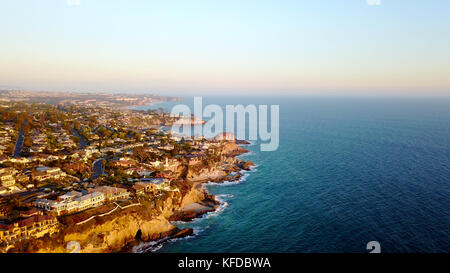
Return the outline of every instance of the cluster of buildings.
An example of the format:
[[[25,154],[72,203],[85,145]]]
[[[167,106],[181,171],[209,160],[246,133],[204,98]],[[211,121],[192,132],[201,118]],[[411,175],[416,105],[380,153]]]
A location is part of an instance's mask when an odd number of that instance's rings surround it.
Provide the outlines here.
[[[59,144],[62,145],[63,148],[69,148],[71,149],[76,148],[77,145],[75,143],[71,138],[72,134],[71,134],[66,130],[62,128],[61,127],[60,123],[56,124],[50,124],[49,126],[53,127],[54,130],[51,133],[53,137],[57,139]]]
[[[62,128],[62,124],[60,122],[56,123],[51,123],[46,125],[49,129],[48,135],[39,130],[33,129],[30,133],[31,140],[32,142],[32,146],[28,148],[30,153],[41,153],[48,149],[54,152],[63,150],[64,148],[73,149],[77,146],[71,138],[71,134],[66,130]],[[50,137],[57,141],[57,147],[50,147],[48,139]]]
[[[136,182],[133,186],[133,188],[136,192],[136,194],[154,193],[159,190],[164,190],[169,191],[174,190],[170,188],[170,180],[163,178],[143,178],[138,182]]]
[[[38,199],[33,202],[34,206],[48,211],[57,216],[81,211],[102,205],[104,202],[109,201],[128,199],[130,194],[126,189],[116,187],[102,186],[90,190],[81,192],[75,191],[71,191],[63,195],[58,196],[56,200],[42,199]]]
[[[16,184],[15,175],[17,174],[17,170],[13,168],[3,168],[1,169],[0,170],[0,183],[1,181],[0,190],[0,195],[7,193],[11,193],[21,190],[14,184]]]
[[[11,133],[15,131],[14,130],[8,126],[4,126],[4,128],[0,129],[0,156],[6,153],[7,146],[11,143]]]
[[[24,239],[37,238],[41,237],[47,234],[51,234],[58,231],[58,222],[55,216],[43,215],[41,211],[37,211],[31,215],[27,215],[27,217],[22,217],[22,219],[9,223],[0,223],[0,243],[10,244]]]
[[[189,165],[198,165],[206,156],[206,151],[216,143],[228,139],[225,135],[213,141],[206,141],[201,137],[186,138],[165,134],[153,134],[148,125],[156,120],[173,119],[177,117],[153,116],[152,111],[142,112],[118,112],[111,108],[103,108],[93,101],[94,106],[70,110],[70,120],[61,110],[57,116],[60,121],[46,123],[41,130],[34,125],[27,136],[32,141],[27,157],[8,157],[5,162],[26,164],[18,165],[4,164],[13,167],[0,169],[0,195],[30,189],[35,186],[39,189],[19,194],[26,196],[26,204],[34,208],[35,212],[17,217],[11,217],[0,210],[0,242],[14,242],[18,240],[42,236],[57,231],[58,222],[56,217],[83,211],[119,200],[128,200],[132,191],[138,194],[154,194],[160,191],[179,191],[179,189],[171,187],[169,178],[179,170],[179,166],[187,161]],[[127,175],[127,188],[101,186],[94,180],[82,175],[83,182],[71,184],[65,183],[37,183],[47,181],[66,182],[83,171],[72,172],[76,167],[66,167],[72,163],[82,162],[88,168],[94,169],[91,161],[105,159],[116,168],[124,171]],[[0,130],[0,157],[7,146],[11,146],[11,135],[18,132],[9,125]],[[140,164],[135,154],[137,147],[144,147],[144,152],[158,155],[159,160],[153,159]],[[84,141],[76,150],[74,134]],[[202,123],[202,121],[189,118],[181,122]],[[69,132],[69,126],[80,129],[76,133]],[[159,172],[157,176],[163,178],[150,178],[155,171]],[[22,209],[12,205],[13,212]],[[182,149],[186,144],[191,149]],[[45,164],[57,160],[61,162]],[[9,222],[1,219],[14,219]],[[33,117],[35,122],[38,123],[37,117]],[[0,158],[0,164],[5,160]],[[107,134],[103,133],[107,127]],[[87,181],[94,181],[87,185]],[[32,185],[30,181],[37,182]],[[172,152],[177,147],[176,153]]]
[[[32,171],[19,171],[12,167],[4,168],[0,168],[0,195],[10,194],[35,187],[32,181],[41,182],[52,179],[53,180],[58,180],[66,178],[67,174],[58,167],[49,167],[41,166],[36,168]]]
[[[169,99],[177,101],[180,98],[168,98],[164,96],[133,94],[127,95],[100,93],[64,92],[31,91],[23,90],[3,90],[0,93],[0,102],[12,102],[10,101],[19,102],[17,101],[40,103],[69,104],[74,104],[89,107],[107,107],[116,108],[120,106],[137,105],[147,105],[154,102],[166,101]]]
[[[42,167],[37,167],[35,171],[32,174],[32,179],[36,181],[40,182],[51,179],[56,180],[64,178],[67,174],[64,172],[58,167],[50,167],[40,166]]]
[[[45,134],[41,133],[36,130],[33,130],[31,133],[32,145],[29,149],[30,153],[42,153],[47,147],[47,137]]]
[[[88,146],[71,154],[70,157],[75,160],[81,160],[85,162],[95,154],[100,152],[99,151],[96,147],[92,145],[93,146]]]

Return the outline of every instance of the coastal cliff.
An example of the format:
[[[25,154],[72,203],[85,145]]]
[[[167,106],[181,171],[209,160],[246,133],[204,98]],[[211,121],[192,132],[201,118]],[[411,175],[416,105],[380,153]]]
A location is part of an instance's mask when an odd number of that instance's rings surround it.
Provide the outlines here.
[[[171,225],[167,219],[161,216],[151,220],[145,220],[131,213],[117,217],[102,224],[93,226],[86,230],[79,232],[75,232],[66,234],[62,242],[56,246],[53,244],[40,248],[37,252],[42,252],[46,253],[53,252],[59,253],[70,252],[71,250],[67,248],[69,242],[74,241],[80,243],[80,253],[118,252],[129,243],[135,240],[136,235],[140,232],[143,233],[142,240],[156,240],[173,234],[178,231],[175,226]]]
[[[131,201],[130,205],[120,206],[115,202],[110,204],[112,213],[95,214],[99,216],[80,220],[80,215],[70,215],[60,218],[59,231],[43,237],[19,242],[7,248],[7,252],[30,252],[53,253],[64,253],[73,251],[87,253],[131,251],[132,247],[143,241],[151,241],[188,236],[194,232],[190,229],[180,230],[169,221],[189,221],[207,212],[214,211],[219,204],[213,195],[208,194],[201,184],[208,181],[219,182],[238,179],[241,171],[249,168],[253,163],[239,160],[235,156],[248,151],[231,142],[223,145],[218,154],[220,159],[207,164],[203,163],[195,166],[186,167],[186,171],[182,172],[183,176],[174,181],[173,186],[178,190],[162,192],[157,198],[137,197]],[[72,243],[79,244],[79,249],[69,247]]]
[[[41,238],[19,242],[12,247],[9,247],[9,252],[30,252],[53,253],[63,253],[70,252],[75,249],[67,249],[70,242],[78,242],[80,247],[79,251],[83,253],[116,252],[121,251],[134,242],[141,241],[151,241],[161,239],[170,236],[180,237],[191,234],[189,231],[180,230],[169,222],[169,218],[175,212],[190,204],[203,202],[210,197],[203,189],[192,185],[183,197],[179,192],[171,192],[156,202],[151,202],[144,200],[140,200],[140,204],[120,210],[118,210],[111,214],[103,217],[97,217],[85,223],[78,225],[67,221],[69,218],[64,219],[60,225],[60,232],[45,236]]]
[[[249,170],[249,166],[253,166],[253,162],[239,160],[236,156],[243,154],[249,151],[241,147],[234,142],[225,142],[218,153],[220,160],[210,164],[201,164],[197,166],[190,167],[186,175],[186,180],[196,182],[204,182],[208,181],[215,182],[220,182],[228,180],[230,173],[234,172],[238,172],[242,169]]]

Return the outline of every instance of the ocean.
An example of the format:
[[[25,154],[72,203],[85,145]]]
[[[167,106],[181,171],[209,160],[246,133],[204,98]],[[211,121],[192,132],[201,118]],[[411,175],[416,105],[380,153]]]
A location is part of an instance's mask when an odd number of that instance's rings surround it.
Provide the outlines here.
[[[157,248],[143,247],[144,251],[175,252],[317,252],[323,253],[346,252],[366,253],[367,242],[378,241],[382,252],[449,252],[450,248],[450,99],[412,98],[376,98],[252,97],[203,97],[203,104],[280,105],[280,140],[278,150],[270,152],[260,152],[259,141],[254,141],[247,149],[251,151],[241,158],[255,162],[256,167],[245,174],[241,181],[222,185],[210,184],[206,186],[207,190],[218,197],[223,202],[219,209],[189,223],[177,223],[178,227],[194,227],[195,236],[170,241]],[[160,103],[148,107],[155,108],[170,108],[177,103]],[[193,97],[183,99],[181,103],[192,106]]]

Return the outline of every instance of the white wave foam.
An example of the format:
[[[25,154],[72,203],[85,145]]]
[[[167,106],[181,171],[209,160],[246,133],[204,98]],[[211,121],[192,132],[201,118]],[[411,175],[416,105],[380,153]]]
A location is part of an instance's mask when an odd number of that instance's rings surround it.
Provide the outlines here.
[[[224,201],[219,197],[215,198],[221,203],[216,210],[213,211],[205,214],[202,218],[206,218],[207,219],[213,216],[217,216],[223,212],[228,206],[228,202]]]
[[[232,198],[235,196],[232,194],[217,194],[219,195],[215,195],[218,196],[220,198]]]
[[[194,227],[193,230],[195,236],[197,236],[205,230],[209,228],[211,226],[207,225],[206,227]]]
[[[160,240],[149,242],[140,243],[140,244],[132,248],[132,252],[137,253],[143,253],[154,252],[158,250],[162,247],[163,244],[162,243],[163,239],[160,239]]]
[[[155,252],[159,250],[163,247],[164,244],[169,243],[178,242],[176,241],[184,240],[197,236],[202,232],[211,226],[209,226],[209,225],[205,227],[194,227],[193,230],[193,235],[185,236],[187,237],[177,238],[173,238],[168,240],[162,239],[155,241],[149,242],[145,242],[141,243],[137,246],[133,247],[132,252],[137,253],[142,253]]]
[[[245,181],[245,177],[243,175],[241,178],[235,181],[226,181],[219,183],[212,184],[210,185],[222,186],[226,186],[237,185],[244,181]]]
[[[157,240],[157,241],[142,243],[132,249],[133,252],[138,253],[155,252],[162,248],[165,243],[188,239],[197,236],[211,226],[207,225],[206,227],[197,226],[193,227],[193,235],[180,238],[175,238],[168,240],[163,243],[164,239]],[[204,213],[201,217],[192,219],[190,222],[178,221],[173,221],[172,224],[179,226],[189,224],[189,225],[194,224],[199,221],[220,215],[230,204],[223,199],[233,198],[235,196],[231,194],[219,194],[215,197],[220,204],[215,211]],[[232,181],[226,181],[222,183],[209,182],[201,184],[203,188],[210,185],[222,186],[226,186],[239,184],[247,179],[251,172],[256,172],[258,165],[254,165],[256,166],[251,166],[249,171],[244,170],[242,171],[243,175],[241,176],[239,180],[231,182]]]
[[[207,182],[202,184],[203,189],[206,189],[207,186],[228,186],[237,185],[245,181],[246,181],[250,174],[248,173],[256,171],[256,167],[252,167],[250,171],[242,171],[243,174],[242,175],[238,180],[232,181],[226,181],[218,183],[214,182]]]

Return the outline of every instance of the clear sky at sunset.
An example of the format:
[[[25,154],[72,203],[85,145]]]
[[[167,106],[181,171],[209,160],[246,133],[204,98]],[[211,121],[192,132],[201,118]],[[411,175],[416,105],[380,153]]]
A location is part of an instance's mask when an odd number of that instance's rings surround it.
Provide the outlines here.
[[[213,93],[218,94],[266,93],[281,94],[365,94],[450,95],[450,0],[381,0],[381,5],[368,5],[366,0],[182,0],[177,1],[167,0],[0,0],[0,88],[20,88],[37,90],[104,91],[151,92],[165,94]]]

